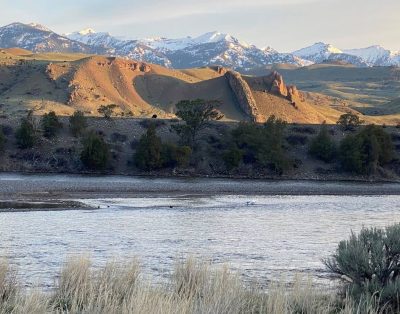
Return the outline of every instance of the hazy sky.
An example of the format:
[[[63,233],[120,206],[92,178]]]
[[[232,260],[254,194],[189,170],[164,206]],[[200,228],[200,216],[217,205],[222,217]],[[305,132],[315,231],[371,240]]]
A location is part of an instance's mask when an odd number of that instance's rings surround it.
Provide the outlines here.
[[[218,30],[225,33],[229,33],[241,40],[263,47],[270,46],[280,51],[291,51],[319,41],[331,43],[342,49],[368,46],[378,44],[394,50],[400,50],[400,0],[141,0],[66,0],[1,0],[0,24],[4,25],[17,21],[28,23],[35,22],[45,25],[59,33],[69,32],[90,27],[98,31],[108,31],[112,34],[132,38],[162,36],[169,37],[196,36],[205,32]]]

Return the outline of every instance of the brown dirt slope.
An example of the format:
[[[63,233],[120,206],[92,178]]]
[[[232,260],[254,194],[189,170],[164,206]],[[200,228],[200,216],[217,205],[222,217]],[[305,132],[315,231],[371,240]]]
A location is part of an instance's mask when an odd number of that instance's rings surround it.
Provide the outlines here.
[[[219,110],[225,115],[225,119],[230,120],[242,120],[247,119],[245,115],[236,104],[236,100],[225,78],[221,76],[202,81],[192,82],[185,80],[179,79],[173,76],[167,76],[155,74],[150,74],[135,78],[135,84],[138,91],[146,101],[156,107],[160,107],[167,112],[174,113],[174,105],[181,100],[185,99],[192,100],[200,98],[210,100],[218,100],[220,104]]]

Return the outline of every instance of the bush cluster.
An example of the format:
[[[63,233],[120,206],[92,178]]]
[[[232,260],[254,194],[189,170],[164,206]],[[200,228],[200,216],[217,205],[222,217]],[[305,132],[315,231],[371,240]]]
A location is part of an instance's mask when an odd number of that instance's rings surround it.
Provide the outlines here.
[[[131,142],[131,148],[135,150],[134,163],[137,168],[146,171],[168,168],[187,167],[190,161],[199,171],[230,172],[236,169],[251,171],[261,171],[268,170],[280,175],[299,164],[299,160],[288,159],[286,144],[304,146],[308,141],[308,134],[315,134],[317,129],[310,126],[301,127],[297,126],[290,129],[296,133],[286,136],[286,123],[272,115],[265,124],[247,123],[240,123],[231,131],[224,125],[202,132],[212,120],[218,120],[223,117],[216,108],[218,103],[200,100],[182,101],[177,104],[177,115],[182,119],[180,123],[173,124],[172,128],[180,138],[180,145],[162,142],[155,130],[166,122],[155,119],[148,119],[140,124],[148,129],[139,141]],[[371,175],[393,160],[394,152],[393,140],[397,140],[397,134],[388,135],[382,126],[368,125],[348,135],[337,146],[328,127],[324,124],[317,135],[312,139],[308,148],[310,155],[325,162],[338,162],[344,171],[364,175]],[[74,137],[84,136],[81,159],[86,168],[93,170],[103,170],[108,167],[110,151],[101,133],[86,132],[87,122],[83,112],[77,110],[69,119],[69,130]],[[17,145],[22,149],[33,148],[38,138],[32,111],[21,122],[15,133]],[[49,138],[56,137],[62,126],[55,112],[50,112],[42,116],[40,122],[43,136]],[[342,115],[338,122],[344,128],[352,130],[362,122],[358,117],[350,113]],[[111,141],[125,143],[129,139],[126,135],[114,132],[111,136]],[[4,147],[5,135],[0,133],[0,150]],[[105,114],[116,107],[111,105],[103,108]],[[199,137],[200,132],[207,136]]]
[[[382,127],[373,125],[369,125],[360,131],[355,135],[349,135],[342,140],[339,151],[341,164],[345,171],[361,174],[374,174],[378,168],[383,166],[392,160],[393,156],[393,145],[390,135],[384,131]]]
[[[141,138],[136,148],[136,152],[134,156],[134,162],[137,168],[147,171],[155,170],[163,168],[168,168],[183,167],[188,165],[192,151],[190,147],[186,146],[178,146],[174,144],[162,143],[161,139],[156,132],[156,127],[153,123],[148,128],[145,134]]]
[[[229,149],[224,152],[223,156],[227,169],[231,169],[238,166],[242,161],[246,164],[255,164],[261,167],[267,168],[279,174],[281,174],[289,168],[290,163],[283,146],[284,142],[284,132],[287,124],[282,120],[278,119],[274,116],[271,116],[264,125],[260,125],[253,123],[240,123],[238,127],[232,131],[232,142]]]
[[[349,134],[343,138],[338,148],[332,136],[329,133],[326,125],[323,125],[318,135],[312,139],[309,148],[310,155],[317,159],[327,162],[331,162],[337,158],[343,170],[350,173],[365,175],[371,175],[376,173],[380,167],[384,166],[393,160],[394,154],[394,147],[391,136],[386,132],[382,126],[370,125],[364,127],[354,134]]]

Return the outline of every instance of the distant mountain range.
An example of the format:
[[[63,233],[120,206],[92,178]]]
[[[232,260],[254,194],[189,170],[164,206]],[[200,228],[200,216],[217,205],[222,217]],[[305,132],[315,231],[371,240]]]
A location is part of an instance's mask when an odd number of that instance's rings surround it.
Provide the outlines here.
[[[0,48],[6,48],[17,47],[37,52],[81,53],[114,56],[157,64],[167,67],[180,69],[215,65],[219,65],[245,71],[273,64],[284,63],[300,66],[310,65],[315,63],[334,62],[347,63],[359,67],[382,66],[400,66],[400,52],[391,51],[379,46],[373,46],[361,49],[341,50],[329,44],[317,43],[309,47],[298,50],[292,53],[281,53],[271,48],[260,48],[240,41],[231,35],[214,32],[207,33],[198,37],[187,37],[179,39],[155,38],[130,40],[120,39],[107,33],[98,33],[90,29],[63,35],[58,34],[39,24],[30,24],[14,23],[0,28]]]
[[[400,66],[400,52],[391,51],[377,45],[359,49],[354,49],[342,50],[335,47],[330,44],[326,44],[321,42],[308,47],[293,52],[293,55],[306,60],[316,63],[320,63],[328,61],[343,61],[360,67],[367,66]]]

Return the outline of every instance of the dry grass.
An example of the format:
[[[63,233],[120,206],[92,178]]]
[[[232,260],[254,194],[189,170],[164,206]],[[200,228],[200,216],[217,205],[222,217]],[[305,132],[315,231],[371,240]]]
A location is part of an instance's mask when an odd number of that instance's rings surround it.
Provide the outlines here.
[[[361,313],[378,313],[371,304],[356,305],[349,299],[340,302],[329,292],[324,293],[314,288],[310,280],[305,281],[297,277],[292,288],[288,289],[285,284],[273,284],[266,292],[255,286],[245,288],[238,275],[232,273],[226,268],[216,269],[205,263],[190,259],[183,263],[178,264],[168,283],[161,285],[150,284],[141,278],[139,265],[136,260],[129,263],[119,263],[113,262],[98,270],[93,270],[89,258],[76,258],[68,261],[61,271],[56,287],[53,292],[27,291],[21,288],[16,279],[16,273],[4,262],[0,264],[0,313],[128,313],[164,314],[174,313],[193,314],[238,313],[269,313],[273,314],[292,313]]]

